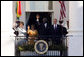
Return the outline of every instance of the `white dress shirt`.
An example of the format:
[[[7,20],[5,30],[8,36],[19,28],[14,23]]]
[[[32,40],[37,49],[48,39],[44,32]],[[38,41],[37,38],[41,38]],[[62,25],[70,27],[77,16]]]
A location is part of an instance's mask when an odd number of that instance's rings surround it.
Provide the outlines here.
[[[57,24],[54,24],[54,29],[57,28]]]
[[[35,20],[38,22],[39,22],[39,19]]]
[[[45,28],[47,27],[47,23],[44,24]]]

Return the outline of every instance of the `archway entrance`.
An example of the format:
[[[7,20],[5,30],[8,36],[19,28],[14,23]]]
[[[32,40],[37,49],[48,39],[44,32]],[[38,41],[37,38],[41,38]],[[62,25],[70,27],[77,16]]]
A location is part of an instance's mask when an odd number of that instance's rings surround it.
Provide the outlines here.
[[[36,15],[39,14],[40,16],[39,21],[40,19],[41,24],[43,19],[43,18],[47,18],[47,20],[50,26],[52,23],[52,12],[27,12],[26,15],[26,19],[28,19],[26,22],[26,29],[27,31],[27,26],[33,24],[34,24],[34,23],[36,20]]]

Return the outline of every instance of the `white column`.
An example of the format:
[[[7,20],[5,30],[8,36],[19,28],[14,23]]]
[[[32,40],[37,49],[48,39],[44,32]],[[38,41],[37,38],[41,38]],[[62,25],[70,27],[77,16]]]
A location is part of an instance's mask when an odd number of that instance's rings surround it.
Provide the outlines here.
[[[83,56],[83,2],[81,1],[70,1],[69,4],[69,13],[70,25],[69,34],[72,35],[73,35],[73,37],[69,37],[69,51],[68,52],[69,56]]]
[[[54,15],[54,19],[55,17],[58,21],[59,20],[60,14],[60,5],[59,1],[53,1],[53,5]]]
[[[12,25],[13,21],[13,15],[12,11],[13,13],[12,9],[13,9],[12,5],[12,1],[1,1],[1,56],[14,56],[15,55],[14,52],[15,52],[14,48],[15,50],[14,45],[14,38],[9,36],[13,35]]]

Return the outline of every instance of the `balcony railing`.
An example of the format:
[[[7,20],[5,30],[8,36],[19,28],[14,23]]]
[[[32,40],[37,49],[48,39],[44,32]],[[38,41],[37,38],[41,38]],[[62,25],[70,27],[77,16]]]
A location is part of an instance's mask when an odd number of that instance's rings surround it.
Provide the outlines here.
[[[42,55],[36,53],[33,47],[34,46],[28,45],[27,46],[28,40],[29,39],[25,36],[15,36],[15,55],[18,56],[68,56],[68,51],[67,40],[67,36],[63,36],[60,38],[56,36],[55,39],[54,38],[53,40],[51,35],[46,36],[48,35],[43,36],[45,35],[41,35],[41,36],[36,37],[35,42],[39,40],[45,40],[48,44],[48,50],[46,54],[42,54]],[[18,48],[20,45],[23,46],[25,45],[25,49],[23,50],[19,50],[18,52]],[[45,39],[45,37],[46,37],[46,38]],[[57,42],[56,43],[56,41],[57,41]]]

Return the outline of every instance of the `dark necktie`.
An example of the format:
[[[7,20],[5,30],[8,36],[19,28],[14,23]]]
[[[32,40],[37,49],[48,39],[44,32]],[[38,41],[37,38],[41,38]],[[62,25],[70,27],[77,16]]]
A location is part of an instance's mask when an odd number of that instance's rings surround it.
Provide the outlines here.
[[[56,23],[55,25],[55,30],[56,28]]]
[[[37,24],[40,25],[40,23],[41,22],[37,21]]]

